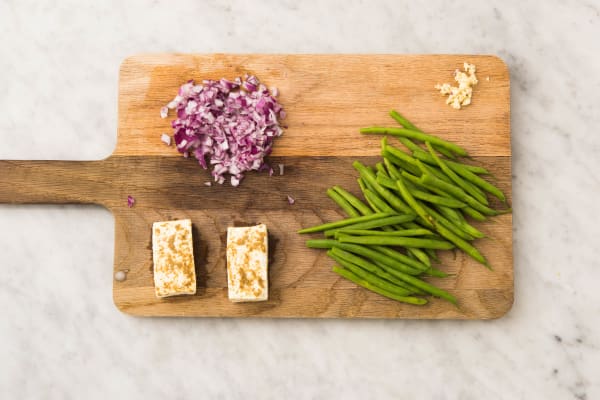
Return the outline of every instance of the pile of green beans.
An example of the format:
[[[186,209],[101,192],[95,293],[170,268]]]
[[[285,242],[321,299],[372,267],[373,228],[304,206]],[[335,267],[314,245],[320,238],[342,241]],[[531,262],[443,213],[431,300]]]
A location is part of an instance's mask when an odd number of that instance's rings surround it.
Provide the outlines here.
[[[457,299],[449,293],[425,281],[426,276],[447,277],[446,273],[432,266],[432,262],[439,261],[436,250],[459,249],[478,262],[491,269],[489,262],[472,243],[486,236],[470,223],[469,219],[481,221],[500,214],[511,212],[510,208],[498,210],[491,207],[488,194],[507,204],[505,193],[484,178],[490,171],[480,166],[462,163],[459,158],[468,156],[467,151],[462,147],[422,131],[393,109],[389,114],[402,128],[373,127],[360,129],[362,134],[383,134],[397,137],[408,151],[389,144],[386,135],[381,142],[381,154],[384,160],[371,168],[355,160],[353,166],[359,174],[358,182],[365,201],[338,185],[328,189],[327,194],[346,214],[348,218],[300,230],[299,233],[323,233],[327,239],[313,239],[306,242],[309,248],[328,249],[327,253],[335,262],[333,272],[367,289],[386,297],[409,304],[422,305],[427,303],[425,296],[435,296],[457,305]]]

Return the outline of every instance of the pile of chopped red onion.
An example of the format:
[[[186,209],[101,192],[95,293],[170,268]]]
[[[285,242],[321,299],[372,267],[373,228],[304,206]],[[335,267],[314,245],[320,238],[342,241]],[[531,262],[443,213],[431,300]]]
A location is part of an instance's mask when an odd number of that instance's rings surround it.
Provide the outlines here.
[[[181,86],[178,95],[165,107],[161,108],[161,118],[167,118],[169,110],[176,109],[177,119],[173,120],[174,140],[178,151],[188,158],[191,153],[204,169],[212,167],[211,173],[216,183],[222,184],[225,180],[225,174],[230,174],[231,186],[238,186],[246,171],[256,170],[274,172],[265,162],[263,158],[271,153],[274,138],[282,135],[283,130],[279,120],[285,118],[285,112],[277,100],[278,92],[276,88],[270,90],[254,76],[245,75],[243,80],[239,77],[231,81],[224,78],[218,81],[205,79],[200,85],[191,80]]]

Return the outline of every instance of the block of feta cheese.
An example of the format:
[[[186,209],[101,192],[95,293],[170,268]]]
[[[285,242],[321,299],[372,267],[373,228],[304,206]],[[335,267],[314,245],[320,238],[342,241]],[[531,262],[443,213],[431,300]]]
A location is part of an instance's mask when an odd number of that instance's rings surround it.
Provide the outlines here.
[[[157,222],[153,223],[152,238],[155,293],[158,298],[196,293],[196,276],[193,249],[192,230],[191,219]]]
[[[233,302],[246,302],[263,301],[268,299],[268,235],[266,225],[260,224],[252,227],[229,227],[227,234],[227,246],[226,250],[228,285],[228,297]]]

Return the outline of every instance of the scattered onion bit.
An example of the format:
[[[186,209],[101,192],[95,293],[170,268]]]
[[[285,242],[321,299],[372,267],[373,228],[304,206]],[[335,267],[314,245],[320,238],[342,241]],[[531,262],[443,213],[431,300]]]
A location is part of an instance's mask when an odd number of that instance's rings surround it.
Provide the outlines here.
[[[161,118],[165,119],[168,115],[168,108],[166,107],[162,107],[160,110],[160,114]]]
[[[217,80],[204,80],[200,85],[191,80],[181,86],[177,96],[167,105],[166,109],[176,110],[177,117],[172,123],[177,150],[187,158],[191,153],[205,170],[210,167],[215,182],[222,184],[225,180],[225,175],[229,173],[232,186],[238,186],[246,171],[255,170],[259,171],[268,170],[272,176],[272,169],[264,161],[264,157],[271,153],[274,138],[282,135],[283,129],[278,120],[285,118],[285,113],[275,97],[279,92],[274,88],[272,93],[254,76],[245,75],[243,80],[239,77],[231,81],[224,78]]]
[[[129,208],[133,207],[133,206],[135,203],[135,198],[133,196],[129,195],[127,197],[127,204]]]
[[[284,175],[284,164],[278,164],[279,170],[279,175],[281,175],[279,176]]]
[[[295,199],[289,195],[287,195],[287,199],[289,204],[292,205],[295,203]]]
[[[161,136],[161,141],[167,145],[168,146],[172,145],[171,144],[171,137],[165,133],[164,132]]]
[[[204,185],[208,187],[212,186],[212,182],[208,181],[203,183],[205,184]]]

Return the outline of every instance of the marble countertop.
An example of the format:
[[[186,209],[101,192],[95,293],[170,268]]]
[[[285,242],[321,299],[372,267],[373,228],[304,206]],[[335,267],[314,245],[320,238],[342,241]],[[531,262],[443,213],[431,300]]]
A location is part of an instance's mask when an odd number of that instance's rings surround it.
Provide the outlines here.
[[[289,398],[600,399],[600,252],[600,228],[594,212],[600,193],[600,112],[599,2],[557,1],[543,3],[529,0],[505,2],[433,1],[426,7],[410,1],[109,1],[99,2],[3,0],[0,5],[0,159],[100,159],[111,153],[116,141],[116,106],[118,67],[124,56],[140,52],[490,53],[500,55],[510,67],[512,83],[512,113],[515,303],[509,315],[494,321],[464,321],[139,319],[119,313],[112,303],[113,216],[103,208],[92,206],[0,206],[0,305],[0,397],[15,399]]]

